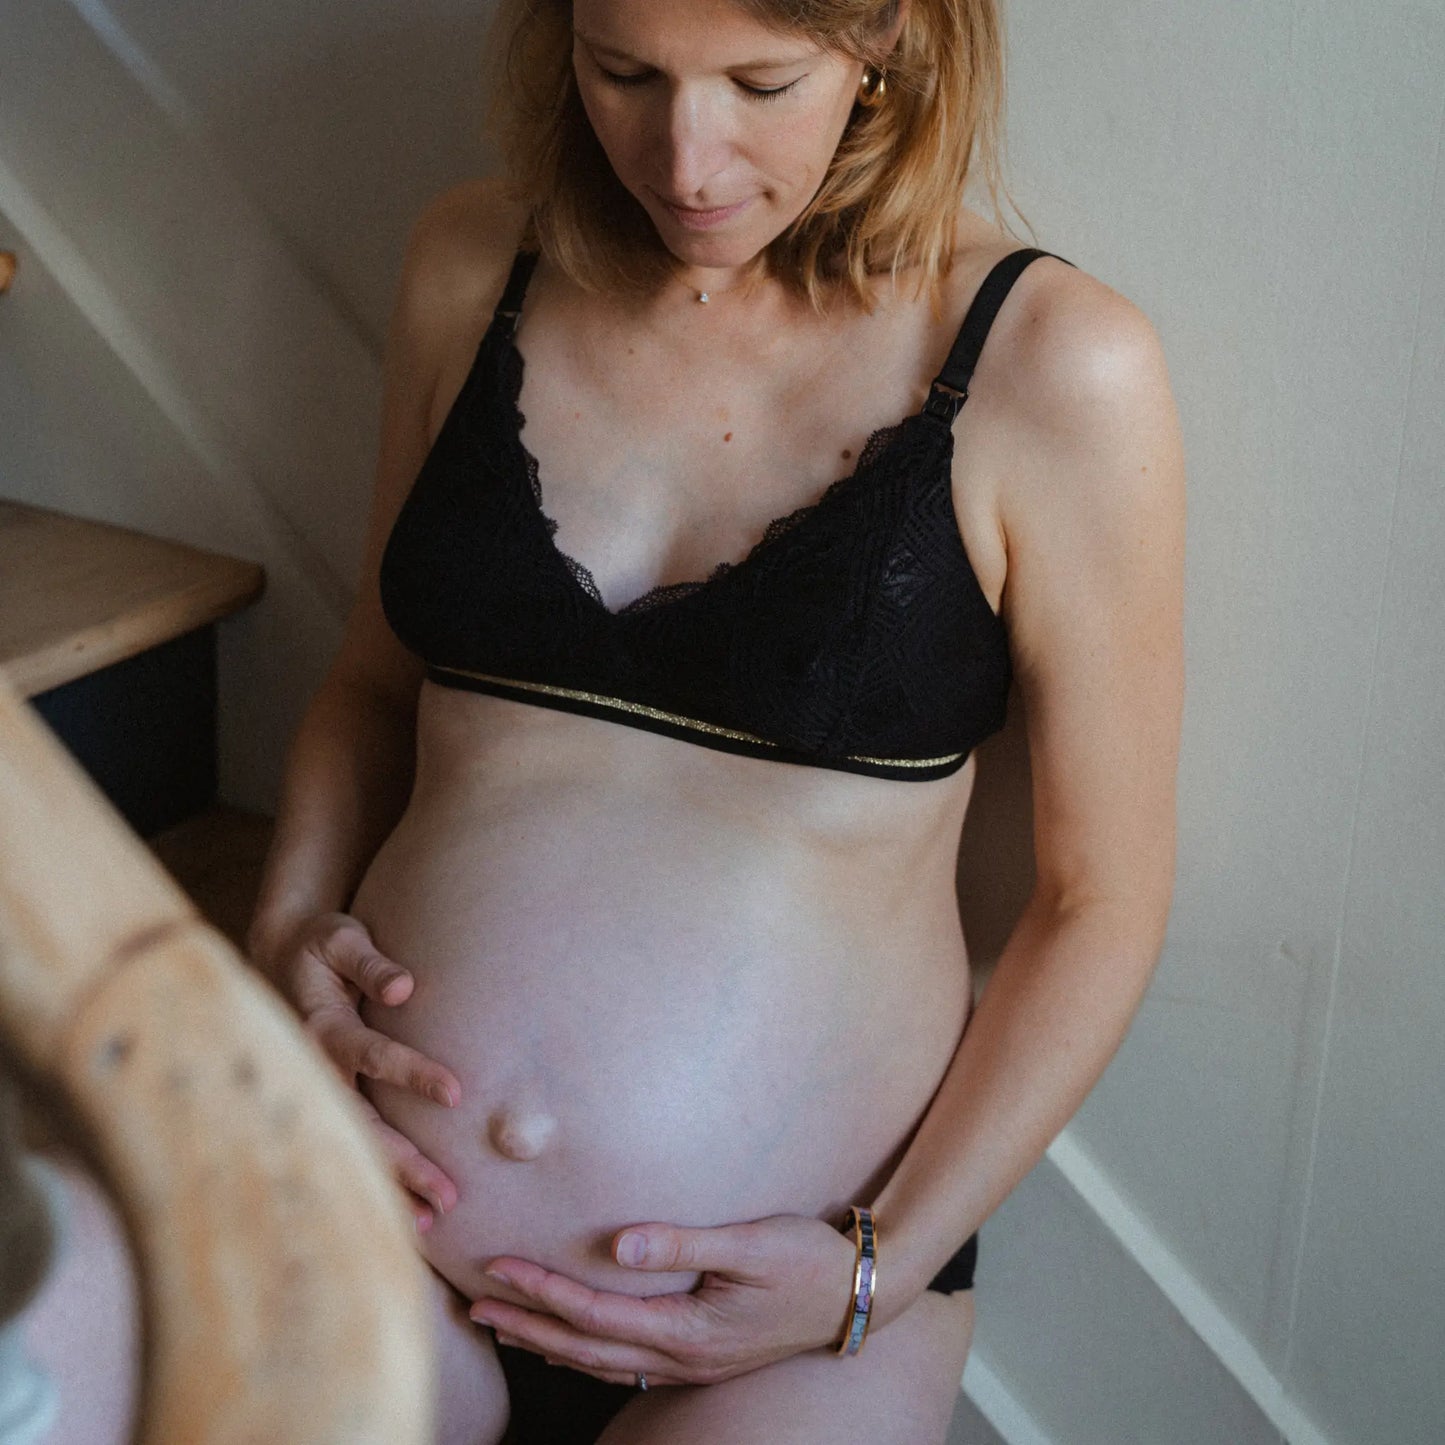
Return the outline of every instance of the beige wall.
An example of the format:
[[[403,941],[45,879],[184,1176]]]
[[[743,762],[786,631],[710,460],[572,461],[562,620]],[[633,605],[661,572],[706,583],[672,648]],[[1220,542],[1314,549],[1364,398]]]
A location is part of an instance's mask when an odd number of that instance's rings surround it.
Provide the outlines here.
[[[1399,1445],[1445,1439],[1445,992],[1441,979],[1445,809],[1445,184],[1445,7],[1440,0],[1162,5],[1127,0],[1011,6],[1011,176],[1042,245],[1066,255],[1144,306],[1165,339],[1190,461],[1189,662],[1178,899],[1165,957],[1134,1034],[1064,1142],[986,1230],[973,1390],[1013,1441],[1320,1441]],[[0,490],[261,558],[273,581],[260,610],[230,630],[224,654],[225,791],[239,802],[270,803],[287,731],[332,648],[353,570],[373,446],[379,342],[406,225],[426,194],[476,169],[478,3],[305,0],[198,8],[175,0],[38,0],[8,9],[0,64],[0,243],[22,252],[22,279],[0,308]]]
[[[1413,4],[1154,5],[1118,0],[1059,6],[1014,5],[1011,129],[1018,199],[1045,241],[1142,304],[1163,334],[1180,402],[1190,465],[1189,688],[1182,780],[1180,882],[1167,952],[1134,1034],[1071,1131],[1258,1355],[1278,1386],[1331,1440],[1398,1443],[1445,1440],[1445,987],[1445,721],[1445,191],[1440,172],[1445,99],[1445,6]],[[1225,1333],[1226,1364],[1248,1358]]]

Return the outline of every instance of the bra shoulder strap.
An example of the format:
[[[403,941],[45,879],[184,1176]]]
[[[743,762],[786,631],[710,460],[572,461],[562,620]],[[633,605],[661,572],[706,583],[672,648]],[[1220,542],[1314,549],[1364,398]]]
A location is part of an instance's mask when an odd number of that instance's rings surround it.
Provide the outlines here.
[[[989,271],[970,306],[945,364],[933,381],[923,412],[951,424],[967,399],[969,383],[993,321],[1017,278],[1032,261],[1047,255],[1071,265],[1066,259],[1037,248],[1024,248],[1008,254]]]
[[[494,313],[493,325],[505,319],[513,330],[520,313],[526,289],[539,256],[538,252],[519,250],[516,254],[504,289]]]

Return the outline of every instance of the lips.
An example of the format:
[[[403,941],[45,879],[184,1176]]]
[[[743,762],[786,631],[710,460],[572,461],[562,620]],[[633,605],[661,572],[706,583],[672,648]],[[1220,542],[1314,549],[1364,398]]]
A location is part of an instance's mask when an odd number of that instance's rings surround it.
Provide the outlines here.
[[[725,221],[742,210],[748,203],[748,198],[728,205],[705,209],[685,206],[674,203],[659,195],[658,199],[682,225],[690,229],[705,229]]]
[[[742,202],[731,203],[709,207],[695,207],[671,201],[663,196],[658,198],[663,200],[664,204],[677,211],[703,215],[712,214],[731,209]]]

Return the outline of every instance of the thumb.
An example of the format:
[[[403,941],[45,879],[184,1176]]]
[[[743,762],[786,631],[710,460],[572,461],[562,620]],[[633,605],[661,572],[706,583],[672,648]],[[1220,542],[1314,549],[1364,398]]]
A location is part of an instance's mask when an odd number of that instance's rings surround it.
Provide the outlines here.
[[[739,1278],[749,1278],[760,1265],[758,1236],[751,1223],[709,1227],[688,1227],[656,1223],[628,1226],[614,1241],[614,1255],[618,1262],[629,1267],[653,1271],[712,1270]]]

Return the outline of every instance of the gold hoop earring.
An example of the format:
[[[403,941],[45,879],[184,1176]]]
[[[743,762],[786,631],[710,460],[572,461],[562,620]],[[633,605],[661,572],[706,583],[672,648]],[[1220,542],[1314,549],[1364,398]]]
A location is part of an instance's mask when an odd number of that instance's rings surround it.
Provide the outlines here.
[[[887,91],[886,76],[882,70],[875,70],[871,67],[865,67],[857,95],[857,104],[868,109],[875,108],[882,103]]]

